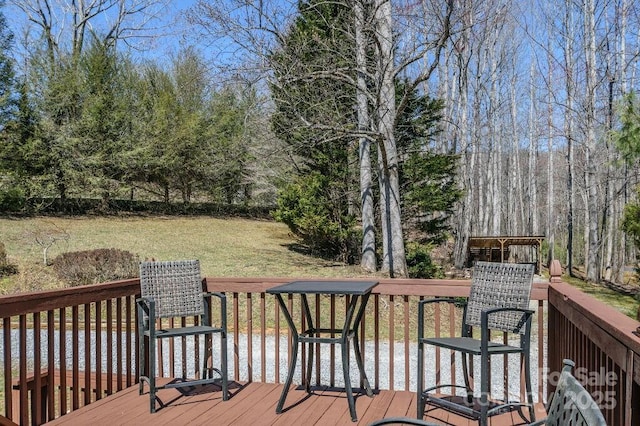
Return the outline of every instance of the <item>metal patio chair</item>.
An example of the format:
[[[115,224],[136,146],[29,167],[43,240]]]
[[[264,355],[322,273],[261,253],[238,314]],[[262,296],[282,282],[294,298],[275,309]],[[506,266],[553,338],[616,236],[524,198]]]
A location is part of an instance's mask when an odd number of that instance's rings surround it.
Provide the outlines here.
[[[563,362],[563,368],[558,380],[556,387],[551,399],[547,405],[547,417],[537,422],[531,424],[531,426],[538,425],[571,426],[606,426],[606,422],[601,411],[593,398],[577,379],[573,376],[572,370],[576,363],[566,358]]]
[[[168,388],[189,387],[220,382],[223,400],[228,400],[227,352],[226,296],[220,292],[204,293],[198,260],[184,260],[182,261],[146,261],[140,263],[140,276],[141,296],[137,301],[139,344],[140,353],[139,362],[139,373],[140,377],[139,392],[143,393],[145,383],[149,384],[150,406],[151,414],[156,411],[155,403],[157,390]],[[186,336],[203,336],[206,354],[199,378],[190,378],[183,377],[178,381],[173,381],[158,387],[156,380],[156,370],[157,340]],[[212,361],[212,339],[214,334],[219,334],[221,343],[220,368],[214,368],[206,364]],[[211,296],[217,297],[220,302],[220,326],[213,326],[211,319]],[[173,318],[170,328],[163,328],[163,318]],[[145,363],[148,356],[148,375],[146,375]],[[173,328],[174,323],[185,325]],[[199,341],[194,337],[194,345]]]
[[[520,264],[485,262],[478,261],[474,266],[469,299],[465,301],[453,298],[439,298],[419,301],[418,319],[417,404],[417,418],[423,418],[426,404],[446,409],[479,422],[482,426],[486,425],[490,416],[517,409],[523,420],[530,422],[535,420],[531,386],[530,359],[530,342],[531,320],[534,311],[529,309],[530,295],[534,271],[534,264]],[[524,362],[525,393],[527,401],[513,401],[492,398],[490,392],[490,358],[496,355],[521,354],[521,368]],[[465,385],[441,384],[424,389],[425,345],[431,345],[460,353],[462,358],[462,371]],[[462,329],[460,337],[425,337],[424,311],[426,306],[443,302],[457,304],[463,306]],[[468,364],[473,361],[474,356],[480,356],[480,399],[475,397]],[[519,345],[514,345],[491,341],[491,330],[510,333],[519,336]],[[479,339],[473,337],[472,327],[478,327],[482,330]],[[433,392],[449,387],[453,395],[444,395]],[[524,407],[528,408],[530,418],[526,419],[521,411]],[[455,389],[464,389],[465,396],[456,395]]]

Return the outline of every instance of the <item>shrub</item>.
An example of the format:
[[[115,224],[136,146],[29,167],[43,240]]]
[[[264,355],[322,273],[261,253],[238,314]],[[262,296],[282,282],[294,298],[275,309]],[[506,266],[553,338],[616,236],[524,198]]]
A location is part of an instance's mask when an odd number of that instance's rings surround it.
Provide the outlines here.
[[[26,199],[22,191],[17,188],[13,188],[5,189],[0,188],[0,212],[9,213],[13,213],[20,212],[25,208]]]
[[[422,278],[426,279],[433,278],[442,278],[443,274],[441,268],[432,261],[430,251],[431,253],[431,246],[422,244],[415,242],[408,242],[405,249],[406,253],[406,257],[409,276],[412,278]]]
[[[53,260],[52,265],[59,278],[72,286],[84,285],[137,277],[139,273],[139,257],[127,251],[112,248],[110,249],[98,249],[83,251],[64,253]]]
[[[12,264],[8,263],[7,255],[6,250],[4,244],[0,242],[0,278],[6,276],[17,274],[18,270],[17,265]]]
[[[355,215],[350,214],[345,198],[334,195],[339,191],[333,187],[327,177],[315,172],[308,175],[299,176],[289,183],[280,191],[278,199],[278,206],[274,214],[275,219],[286,224],[294,235],[299,238],[301,242],[309,248],[312,254],[352,264],[358,260],[360,230],[357,226]]]

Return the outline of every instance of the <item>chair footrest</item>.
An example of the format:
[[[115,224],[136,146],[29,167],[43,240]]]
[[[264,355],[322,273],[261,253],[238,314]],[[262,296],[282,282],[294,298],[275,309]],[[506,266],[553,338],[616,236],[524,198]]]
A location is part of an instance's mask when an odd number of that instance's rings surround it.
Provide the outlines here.
[[[426,404],[437,406],[456,413],[473,420],[479,420],[481,413],[481,403],[479,398],[472,398],[470,404],[465,396],[451,395],[445,395],[423,394]],[[527,404],[519,404],[507,403],[503,401],[489,401],[488,412],[492,415],[496,415],[516,410],[519,407]]]
[[[179,382],[170,382],[162,386],[157,386],[156,389],[165,389],[172,388],[189,387],[203,385],[208,384],[212,384],[221,380],[221,378],[208,378],[206,379],[192,379]]]
[[[197,335],[220,333],[226,332],[222,327],[216,327],[200,325],[198,326],[188,326],[184,327],[172,328],[159,329],[155,330],[155,334],[156,338],[167,338],[188,336]],[[150,331],[145,329],[144,334],[148,336]]]

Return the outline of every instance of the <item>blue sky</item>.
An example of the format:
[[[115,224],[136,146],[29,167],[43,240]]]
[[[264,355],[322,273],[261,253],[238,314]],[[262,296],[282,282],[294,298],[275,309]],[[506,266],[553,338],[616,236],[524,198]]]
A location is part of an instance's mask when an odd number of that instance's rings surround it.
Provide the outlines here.
[[[136,49],[131,51],[131,55],[160,61],[172,52],[176,52],[185,39],[185,34],[189,35],[189,31],[185,31],[185,23],[183,17],[184,12],[194,4],[197,0],[160,0],[160,3],[166,3],[158,8],[158,19],[156,19],[150,34],[158,37],[143,37],[134,42]],[[29,22],[26,14],[15,5],[7,2],[2,10],[6,18],[8,26],[14,35],[14,52],[17,60],[24,56],[24,45],[25,35],[29,34],[29,38],[34,38],[39,30],[37,26]],[[94,29],[98,31],[105,28],[106,21],[94,21]],[[53,11],[59,17],[63,17],[59,7]],[[63,3],[63,0],[54,0],[50,3]],[[54,30],[59,30],[60,26],[55,24]]]

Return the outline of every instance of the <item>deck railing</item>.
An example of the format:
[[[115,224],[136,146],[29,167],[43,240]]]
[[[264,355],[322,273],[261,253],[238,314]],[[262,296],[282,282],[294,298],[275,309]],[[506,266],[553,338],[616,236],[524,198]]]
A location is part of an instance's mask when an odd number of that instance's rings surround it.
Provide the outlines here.
[[[140,288],[137,279],[68,289],[0,297],[2,369],[3,377],[0,416],[21,424],[41,424],[136,383],[138,358],[134,300]],[[371,384],[378,389],[415,390],[415,343],[417,323],[416,303],[420,298],[469,296],[469,280],[400,280],[382,279],[369,300],[360,335],[364,348],[365,367]],[[289,359],[289,330],[276,302],[264,292],[267,288],[292,280],[288,278],[206,278],[207,290],[225,292],[229,300],[230,368],[232,379],[238,382],[257,381],[283,383]],[[575,335],[559,334],[556,323],[560,311],[571,322],[580,306],[556,300],[558,291],[549,289],[549,283],[535,283],[532,298],[536,311],[532,347],[536,354],[533,358],[539,374],[533,374],[537,401],[547,398],[547,372],[558,369],[563,357],[580,358],[580,351],[591,350],[583,343],[575,344],[576,354],[558,347],[558,341],[571,342]],[[610,424],[637,424],[638,414],[629,407],[637,407],[640,362],[633,334],[629,333],[624,366],[625,381],[620,393],[626,392],[615,410],[625,414],[632,411],[631,422]],[[345,311],[345,297],[315,297],[311,302],[318,322],[324,327],[339,324]],[[200,359],[199,345],[179,340],[162,349],[163,364],[186,368],[193,358]],[[312,382],[340,386],[341,374],[336,374],[335,355],[331,348],[316,359]],[[444,308],[431,312],[432,333],[443,336],[459,332],[460,311]],[[449,353],[435,354],[428,380],[450,382],[459,380],[460,371],[451,361]],[[287,300],[295,316],[299,318],[300,301],[296,296]],[[502,391],[508,393],[514,385],[507,375]],[[169,377],[181,374],[166,366],[161,373]],[[548,295],[554,294],[554,307],[547,303]],[[611,328],[600,333],[618,337]],[[598,310],[589,308],[594,323]],[[547,329],[547,317],[552,328]]]
[[[634,334],[640,323],[626,316],[566,283],[560,281],[559,277],[552,277],[549,289],[549,315],[548,364],[550,372],[559,372],[562,367],[562,358],[574,359],[576,366],[574,373],[592,395],[602,410],[608,425],[640,426],[640,337]],[[547,379],[551,386],[558,377],[558,373],[551,373]]]
[[[2,319],[2,336],[0,343],[2,354],[2,392],[0,420],[4,417],[22,425],[40,424],[88,404],[131,385],[137,382],[136,363],[128,361],[137,359],[135,316],[135,295],[139,293],[139,283],[136,279],[53,291],[46,291],[0,297],[0,315]]]

